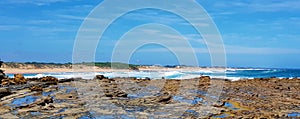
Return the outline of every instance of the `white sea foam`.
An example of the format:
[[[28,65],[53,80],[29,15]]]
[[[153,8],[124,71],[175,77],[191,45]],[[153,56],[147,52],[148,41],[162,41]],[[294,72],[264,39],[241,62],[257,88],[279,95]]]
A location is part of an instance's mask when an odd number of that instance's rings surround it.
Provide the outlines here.
[[[168,79],[187,79],[200,77],[202,75],[207,75],[213,77],[211,78],[215,78],[228,79],[234,81],[245,78],[250,78],[252,77],[247,77],[231,75],[232,76],[226,76],[224,72],[215,71],[211,70],[198,70],[196,71],[138,71],[118,72],[78,72],[74,73],[70,72],[52,73],[32,74],[28,74],[24,76],[27,78],[38,78],[46,76],[52,76],[60,79],[69,78],[80,77],[84,79],[92,79],[97,75],[103,75],[110,78],[119,77],[131,77],[144,78],[148,77],[152,79],[160,79],[164,77]],[[238,70],[234,69],[231,69],[226,71],[227,74],[232,74],[237,72],[234,72]]]
[[[188,79],[200,77],[202,75],[209,76],[213,78],[230,79],[228,80],[236,81],[242,79],[252,79],[256,77],[278,77],[282,78],[291,77],[300,77],[299,75],[300,69],[299,71],[295,70],[290,70],[288,71],[280,69],[255,69],[247,68],[249,69],[243,68],[228,68],[225,72],[220,69],[199,69],[201,70],[193,69],[171,70],[156,70],[148,71],[150,70],[144,71],[123,71],[101,72],[78,72],[74,73],[70,72],[52,73],[28,74],[23,75],[27,78],[38,78],[46,76],[52,76],[61,79],[67,78],[80,77],[84,79],[92,79],[97,75],[103,75],[110,78],[121,77],[131,77],[144,78],[148,77],[152,79],[160,79],[163,77],[167,79]],[[9,78],[13,78],[13,74],[8,74]]]
[[[246,71],[251,70],[255,71],[264,70],[271,70],[273,69],[261,68],[227,68],[226,71],[239,71],[243,70]]]

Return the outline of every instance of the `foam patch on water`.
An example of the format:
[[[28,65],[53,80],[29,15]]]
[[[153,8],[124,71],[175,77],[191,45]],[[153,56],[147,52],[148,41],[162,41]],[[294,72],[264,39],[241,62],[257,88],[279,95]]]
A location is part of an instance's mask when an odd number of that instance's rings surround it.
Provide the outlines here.
[[[164,71],[166,70],[158,71],[125,71],[103,72],[78,72],[74,73],[70,72],[50,73],[28,74],[23,75],[27,78],[38,78],[46,76],[52,76],[60,79],[71,78],[78,78],[80,77],[84,79],[92,79],[97,75],[103,75],[110,78],[121,77],[130,77],[143,78],[160,79],[163,77],[167,79],[188,79],[195,78],[199,77],[203,75],[213,77],[211,78],[228,79],[234,81],[236,81],[242,79],[264,78],[273,77],[287,78],[300,77],[300,70],[292,69],[254,69],[250,68],[248,69],[244,69],[240,68],[242,69],[226,69],[226,72],[222,72],[221,70],[193,70],[171,71]],[[12,78],[14,74],[8,74],[9,77]]]

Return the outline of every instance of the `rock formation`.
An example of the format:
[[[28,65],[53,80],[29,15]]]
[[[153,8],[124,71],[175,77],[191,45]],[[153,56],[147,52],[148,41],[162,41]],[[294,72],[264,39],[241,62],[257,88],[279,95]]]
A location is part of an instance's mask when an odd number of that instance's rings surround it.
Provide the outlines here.
[[[3,79],[7,78],[7,77],[4,72],[4,71],[0,69],[0,83],[2,80]],[[0,67],[1,69],[1,67],[4,62],[3,61],[2,62],[0,58]]]
[[[4,85],[11,85],[26,84],[27,82],[27,78],[26,80],[22,74],[14,74],[14,78],[7,78],[7,77],[3,79],[2,78],[1,84]]]

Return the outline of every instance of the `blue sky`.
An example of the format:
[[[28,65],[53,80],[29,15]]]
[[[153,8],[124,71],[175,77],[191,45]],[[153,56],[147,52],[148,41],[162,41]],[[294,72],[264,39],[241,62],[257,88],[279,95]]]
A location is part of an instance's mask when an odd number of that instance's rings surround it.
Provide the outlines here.
[[[213,1],[203,0],[196,1],[205,8],[216,24],[222,36],[226,51],[227,61],[227,65],[231,67],[263,67],[286,68],[300,68],[300,21],[300,9],[298,0],[270,0],[266,1],[256,0],[234,0],[230,1],[226,0]],[[30,61],[45,62],[71,62],[74,41],[78,30],[84,19],[96,5],[102,2],[101,0],[2,0],[0,3],[1,9],[0,14],[0,39],[1,43],[0,52],[0,58],[5,61],[26,62]],[[110,61],[112,50],[115,44],[122,35],[123,32],[128,30],[133,26],[152,22],[164,24],[173,27],[185,35],[195,50],[201,66],[210,66],[210,58],[205,45],[200,35],[190,28],[185,25],[185,21],[173,14],[159,10],[145,9],[126,14],[113,23],[103,35],[103,37],[98,45],[96,56],[96,61]],[[160,46],[150,45],[138,49],[132,56],[130,61],[131,63],[172,65],[178,63],[174,54]],[[143,31],[146,33],[157,33],[156,29],[150,29]],[[122,7],[122,4],[116,3],[116,7]],[[167,38],[173,38],[171,35]]]

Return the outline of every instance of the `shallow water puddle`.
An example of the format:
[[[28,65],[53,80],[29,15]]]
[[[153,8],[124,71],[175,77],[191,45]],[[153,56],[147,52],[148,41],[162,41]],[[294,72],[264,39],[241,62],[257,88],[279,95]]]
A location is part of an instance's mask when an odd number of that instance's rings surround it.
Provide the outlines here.
[[[13,104],[13,105],[18,107],[19,106],[23,106],[28,105],[34,102],[41,97],[35,96],[24,96],[26,97],[14,99],[11,104]]]
[[[65,90],[65,93],[69,93],[77,90],[77,88],[69,86],[59,86],[59,88],[58,86],[59,90]]]
[[[232,104],[228,102],[225,102],[224,106],[230,108],[232,110],[238,110],[240,109],[236,107]]]
[[[96,119],[94,118],[98,119],[136,119],[136,118],[128,116],[129,115],[123,115],[125,114],[121,115],[105,115],[97,116],[93,118],[92,117],[84,116],[83,116],[77,119]]]
[[[35,116],[43,114],[40,112],[30,112],[30,114]]]
[[[207,95],[207,92],[206,91],[198,90],[190,90],[190,93],[193,93],[201,95]]]
[[[230,100],[229,100],[225,102],[224,106],[230,109],[235,111],[244,110],[251,110],[248,108],[240,105],[240,103]]]
[[[300,117],[300,112],[293,112],[291,113],[290,114],[289,112],[288,117],[296,118],[294,117]]]
[[[194,97],[194,99],[186,99],[185,97],[181,96],[173,96],[172,99],[176,101],[183,102],[191,104],[195,105],[193,104],[197,104],[203,101],[203,99],[199,97]]]
[[[139,93],[129,94],[127,96],[128,98],[132,98],[133,99],[138,98],[142,98],[148,96],[153,96],[154,94],[155,93],[147,92],[137,92]]]
[[[230,116],[227,114],[222,114],[220,115],[214,116],[211,118],[225,118]]]
[[[232,114],[229,112],[224,112],[224,113],[217,115],[211,117],[214,118],[218,118],[216,119],[221,118],[225,118],[234,116],[234,114]]]
[[[185,116],[191,116],[198,117],[199,115],[199,113],[194,110],[186,110],[184,114],[182,115]]]
[[[55,91],[50,91],[48,92],[42,92],[42,96],[50,96],[50,95],[55,93]]]
[[[66,110],[68,109],[66,108],[62,108],[64,109],[60,109],[57,113],[60,113],[65,111]]]

